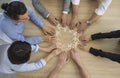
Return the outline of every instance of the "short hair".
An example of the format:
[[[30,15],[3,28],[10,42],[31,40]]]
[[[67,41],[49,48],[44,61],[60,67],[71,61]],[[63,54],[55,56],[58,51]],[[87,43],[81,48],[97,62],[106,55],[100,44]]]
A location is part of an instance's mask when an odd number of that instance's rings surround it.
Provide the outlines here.
[[[31,51],[31,47],[29,43],[20,41],[15,41],[15,43],[14,41],[8,49],[8,57],[11,63],[14,64],[22,64],[26,62],[30,59]]]
[[[14,1],[12,2],[8,3],[10,4],[6,3],[3,3],[1,6],[2,9],[6,11],[5,12],[11,19],[15,20],[19,20],[19,15],[23,15],[27,12],[27,8],[26,8],[25,4],[19,1]]]

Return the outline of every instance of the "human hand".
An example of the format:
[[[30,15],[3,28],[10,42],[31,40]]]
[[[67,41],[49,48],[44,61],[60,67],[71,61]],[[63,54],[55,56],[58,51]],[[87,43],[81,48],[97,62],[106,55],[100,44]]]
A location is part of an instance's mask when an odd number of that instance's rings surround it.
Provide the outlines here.
[[[61,69],[63,66],[69,62],[69,60],[66,53],[64,52],[63,52],[59,54],[58,58],[58,62],[57,67]]]
[[[80,49],[84,51],[85,51],[89,52],[90,48],[89,46],[85,45],[80,45],[79,43],[78,48]]]
[[[49,15],[48,17],[48,21],[51,22],[49,23],[55,26],[57,26],[58,22],[58,19],[52,15]]]
[[[43,25],[42,30],[45,35],[54,35],[55,34],[55,30],[51,27],[44,26]]]
[[[42,37],[42,40],[46,42],[53,42],[55,40],[55,36],[51,36],[47,35],[47,36]]]
[[[79,37],[79,40],[84,42],[88,42],[92,40],[91,35],[86,35],[88,36],[83,35]]]
[[[78,61],[80,56],[79,57],[79,52],[74,49],[71,49],[70,51],[71,57],[74,61]]]
[[[61,21],[63,27],[68,26],[68,14],[62,14]]]
[[[85,31],[85,29],[87,29],[86,23],[83,21],[84,22],[80,22],[79,26],[77,26],[77,32],[79,33]]]
[[[72,19],[69,26],[70,29],[74,29],[74,28],[79,26],[80,24],[79,19],[78,21],[78,17],[76,17],[72,18]]]

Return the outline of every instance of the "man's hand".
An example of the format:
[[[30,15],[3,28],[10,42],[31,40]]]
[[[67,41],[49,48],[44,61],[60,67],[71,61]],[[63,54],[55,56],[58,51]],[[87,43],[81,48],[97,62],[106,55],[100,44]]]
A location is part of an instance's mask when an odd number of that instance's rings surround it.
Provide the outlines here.
[[[90,48],[89,46],[85,45],[80,45],[79,43],[78,48],[80,49],[84,51],[85,51],[89,52]]]
[[[78,17],[73,17],[70,23],[69,27],[70,29],[74,29],[74,28],[79,26],[80,24],[79,19],[78,21]]]
[[[51,35],[51,36],[55,34],[55,32],[54,28],[45,26],[44,27],[43,25],[42,30],[45,35]]]
[[[79,37],[79,40],[84,42],[88,42],[92,40],[91,35],[86,35],[88,36],[83,35]]]
[[[58,24],[58,19],[52,15],[49,15],[48,18],[47,18],[50,23],[51,24],[55,26],[59,25]]]
[[[59,54],[58,58],[58,62],[57,67],[61,69],[63,66],[69,62],[69,60],[66,53],[64,52],[63,52]]]
[[[47,62],[54,57],[58,55],[62,52],[61,49],[56,49],[52,50],[50,54],[44,58],[46,62]]]
[[[87,29],[86,21],[85,23],[84,21],[80,23],[78,27],[77,25],[77,32],[79,33],[85,31],[85,29]]]
[[[61,21],[63,27],[68,26],[68,14],[62,14]]]
[[[47,36],[42,37],[42,40],[46,42],[52,42],[52,41],[56,39],[54,38],[56,37],[52,36],[47,35]]]
[[[79,57],[79,52],[74,49],[72,49],[70,50],[71,56],[71,57],[74,61],[78,61],[80,56]]]

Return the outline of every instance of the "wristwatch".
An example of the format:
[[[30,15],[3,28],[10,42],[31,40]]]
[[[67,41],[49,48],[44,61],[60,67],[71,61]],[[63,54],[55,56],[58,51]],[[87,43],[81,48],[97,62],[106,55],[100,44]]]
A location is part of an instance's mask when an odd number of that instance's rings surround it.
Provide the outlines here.
[[[90,26],[91,24],[91,22],[90,21],[86,21],[86,26]]]

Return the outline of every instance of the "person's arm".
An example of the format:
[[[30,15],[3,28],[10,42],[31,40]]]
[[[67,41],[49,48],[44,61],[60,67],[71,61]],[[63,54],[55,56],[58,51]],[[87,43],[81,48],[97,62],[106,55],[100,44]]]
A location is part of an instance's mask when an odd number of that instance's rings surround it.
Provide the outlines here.
[[[49,75],[48,78],[57,78],[58,75],[61,70],[61,68],[57,65]]]
[[[78,13],[79,9],[78,11],[79,7],[80,0],[72,0],[72,18],[70,24],[70,29],[74,29],[75,27],[79,26],[79,24]]]
[[[45,7],[41,4],[40,0],[32,0],[33,7],[43,16],[41,17],[47,18],[49,15],[49,13]]]
[[[50,72],[50,75],[49,73],[48,78],[58,78],[58,75],[61,70],[65,64],[69,62],[69,60],[66,53],[65,52],[61,52],[63,53],[59,54],[58,58],[58,62],[56,66],[53,70],[54,71]]]
[[[91,35],[92,40],[100,39],[109,38],[120,38],[120,30],[118,30],[114,31],[105,33],[98,33]]]
[[[12,43],[14,41],[12,40],[0,29],[0,39],[1,39],[6,42],[8,43]]]
[[[63,10],[63,14],[68,14],[70,11],[70,6],[71,0],[64,0],[63,7],[62,12]]]
[[[31,21],[35,24],[40,27],[44,27],[42,26],[44,25],[42,21],[39,17],[39,16],[36,15],[35,12],[33,12],[31,8],[26,8],[28,9],[28,13]]]
[[[63,0],[63,6],[62,11],[61,22],[63,27],[66,26],[70,25],[68,23],[68,13],[70,12],[70,8],[71,0]]]
[[[97,4],[99,4],[99,6],[98,7],[92,15],[87,21],[91,23],[92,24],[98,20],[106,11],[109,5],[111,4],[112,0],[101,0],[101,2]]]
[[[112,1],[113,0],[101,0],[99,4],[98,2],[99,5],[97,9],[95,11],[96,15],[101,16],[105,13]]]
[[[82,77],[83,78],[90,78],[88,74],[88,73],[84,67],[84,66],[81,61],[76,62],[77,64],[77,66]]]
[[[42,68],[46,65],[46,61],[44,59],[40,59],[38,62],[32,63],[27,63],[19,65],[17,65],[13,67],[12,66],[12,70],[16,71],[17,72],[26,72],[31,71],[38,70]]]
[[[82,78],[90,78],[88,73],[86,69],[85,69],[83,64],[81,60],[79,59],[81,59],[79,55],[79,52],[74,49],[72,49],[70,50],[71,56],[73,60],[77,66]]]
[[[41,4],[40,0],[32,0],[32,3],[34,7],[43,17],[47,19],[50,23],[51,24],[55,26],[57,26],[58,22],[57,18],[53,15],[48,12],[45,7]]]
[[[93,49],[95,48],[90,48],[89,52],[94,55],[97,56],[99,56],[107,58],[113,61],[115,61],[119,63],[120,63],[120,54],[116,54],[108,52],[105,52],[101,50]]]
[[[57,49],[56,50],[52,50],[54,51],[52,52],[44,58],[39,60],[40,61],[38,61],[34,63],[27,63],[14,66],[11,66],[12,70],[19,72],[25,72],[29,71],[38,70],[41,68],[43,68],[46,64],[47,63],[55,56],[61,53],[61,50]]]
[[[16,31],[13,27],[13,29],[9,28],[12,26],[7,26],[7,24],[5,29],[4,27],[4,31],[8,37],[14,41],[18,40],[23,41],[25,41],[31,44],[36,44],[41,42],[42,40],[42,38],[38,36],[39,37],[24,37],[22,33],[17,31],[17,28]],[[11,29],[11,30],[10,31],[10,29]],[[20,30],[21,32],[21,29]]]

